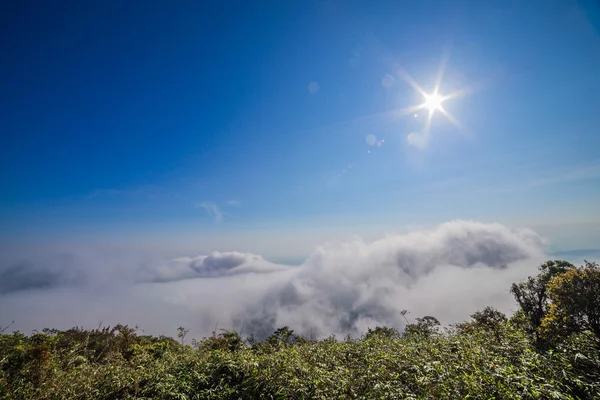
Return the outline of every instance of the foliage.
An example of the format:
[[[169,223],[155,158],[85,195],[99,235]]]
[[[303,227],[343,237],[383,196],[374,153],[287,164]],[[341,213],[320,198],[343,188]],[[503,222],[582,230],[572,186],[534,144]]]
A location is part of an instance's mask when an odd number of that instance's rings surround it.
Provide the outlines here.
[[[395,338],[400,336],[400,334],[398,330],[394,328],[376,326],[374,329],[369,328],[365,336],[366,339],[376,336],[380,336],[388,338]]]
[[[548,304],[548,312],[541,317],[544,322],[563,313],[579,328],[554,337],[552,349],[540,348],[530,331],[531,312],[519,311],[509,319],[497,310],[487,307],[472,314],[470,321],[443,329],[436,318],[427,316],[408,323],[402,334],[393,328],[375,327],[360,338],[339,341],[333,336],[323,340],[307,340],[285,326],[277,330],[263,342],[253,339],[246,341],[236,332],[224,331],[189,345],[185,344],[186,328],[179,329],[178,341],[171,338],[138,335],[137,329],[125,325],[87,330],[77,327],[66,331],[46,330],[28,335],[17,332],[0,334],[0,400],[117,399],[490,399],[600,399],[600,346],[590,321],[597,299],[597,265],[588,263],[584,268],[550,272],[554,279],[545,276],[533,278],[535,284],[545,282],[548,292],[527,292],[525,299],[541,299]],[[554,264],[540,269],[546,275]],[[540,289],[532,284],[522,290]]]
[[[548,294],[552,302],[547,313],[542,322],[540,330],[547,337],[564,337],[576,332],[591,331],[600,341],[600,268],[597,263],[586,262],[583,267],[570,270],[553,278],[548,284]]]
[[[487,306],[483,310],[475,312],[471,317],[474,321],[474,325],[488,329],[494,329],[498,327],[502,324],[507,321],[506,315],[492,307]]]
[[[197,347],[203,350],[210,351],[216,350],[229,351],[235,351],[240,349],[244,346],[244,342],[242,338],[238,333],[230,331],[225,330],[217,336],[213,332],[213,336],[208,338],[197,344],[196,348]]]
[[[438,327],[440,326],[440,322],[434,317],[430,316],[426,316],[422,318],[416,318],[416,323],[410,323],[406,325],[404,332],[404,336],[419,336],[428,337],[438,332]]]
[[[488,331],[493,333],[498,343],[501,339],[500,334],[503,325],[508,322],[506,315],[492,307],[487,306],[482,310],[478,311],[471,315],[472,321],[460,323],[456,325],[457,329],[465,333],[480,329]],[[515,325],[511,322],[512,326],[523,326],[521,325]]]
[[[543,319],[549,308],[549,301],[547,291],[547,284],[552,278],[575,268],[573,265],[566,261],[558,260],[551,260],[539,266],[539,274],[534,277],[529,277],[523,282],[513,284],[510,289],[525,316],[526,328],[532,336],[539,340],[537,333]]]
[[[511,399],[533,398],[544,399],[590,399],[600,395],[600,356],[587,337],[574,338],[554,353],[541,354],[532,346],[526,333],[504,321],[497,325],[500,341],[495,340],[495,333],[483,326],[476,326],[470,332],[448,329],[433,335],[391,335],[392,330],[380,329],[363,338],[346,340],[301,341],[294,344],[267,344],[269,351],[244,345],[229,347],[234,336],[228,333],[207,338],[195,349],[172,340],[132,335],[124,347],[124,338],[102,329],[94,345],[89,339],[98,331],[52,332],[27,336],[17,332],[0,336],[0,399],[254,399],[329,399],[333,398],[414,399],[496,398]],[[107,349],[100,358],[95,351],[96,347]],[[228,345],[214,346],[215,341]]]
[[[294,331],[285,326],[276,330],[273,334],[268,337],[266,341],[273,346],[286,345],[292,345],[300,343],[306,340],[298,335],[294,334]]]

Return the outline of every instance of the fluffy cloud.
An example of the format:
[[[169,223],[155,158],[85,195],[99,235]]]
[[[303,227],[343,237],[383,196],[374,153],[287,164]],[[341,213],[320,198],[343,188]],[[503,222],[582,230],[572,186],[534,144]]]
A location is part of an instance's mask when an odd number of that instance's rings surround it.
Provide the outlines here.
[[[237,252],[220,252],[194,257],[179,257],[163,263],[159,258],[146,257],[144,263],[131,257],[124,261],[108,263],[83,260],[69,272],[48,266],[15,273],[15,264],[0,271],[4,289],[0,295],[0,325],[16,319],[15,328],[27,330],[49,326],[63,328],[78,324],[96,325],[99,321],[138,324],[149,333],[173,333],[178,325],[188,326],[196,336],[208,335],[216,326],[261,335],[269,334],[275,327],[287,325],[298,331],[314,335],[357,335],[378,324],[403,328],[401,310],[408,309],[413,317],[433,314],[445,324],[461,320],[489,304],[509,313],[515,307],[508,290],[510,284],[534,273],[538,264],[545,259],[541,238],[529,229],[516,230],[497,224],[455,221],[443,224],[432,230],[384,237],[371,243],[359,240],[323,243],[299,267],[272,263],[257,255]],[[33,284],[14,284],[14,276],[27,275]],[[36,276],[51,282],[51,286],[39,283]],[[63,271],[48,278],[45,271]],[[67,279],[73,276],[84,278]]]
[[[85,276],[80,270],[74,269],[68,264],[67,259],[64,265],[59,264],[55,267],[47,268],[42,265],[30,262],[20,262],[12,264],[0,270],[0,295],[15,292],[32,289],[48,289],[59,286],[81,284],[85,282]]]
[[[498,224],[489,225],[465,222],[450,222],[442,225],[432,231],[387,237],[368,244],[361,240],[325,244],[316,250],[295,275],[251,308],[247,315],[259,315],[250,321],[252,327],[262,327],[264,321],[274,321],[274,326],[264,327],[267,331],[279,325],[292,325],[303,331],[316,331],[322,334],[358,334],[377,324],[399,327],[403,326],[402,309],[408,309],[418,316],[431,313],[446,323],[465,318],[478,308],[492,304],[508,312],[513,302],[507,292],[509,284],[534,272],[537,262],[544,258],[540,238],[533,232],[526,230],[515,231]]]
[[[187,257],[180,257],[172,260],[164,266],[160,266],[144,267],[140,269],[140,280],[150,282],[164,282],[195,278],[212,278],[245,273],[267,273],[285,270],[289,269],[290,267],[270,262],[258,255],[236,252],[220,252],[216,251],[207,256]]]

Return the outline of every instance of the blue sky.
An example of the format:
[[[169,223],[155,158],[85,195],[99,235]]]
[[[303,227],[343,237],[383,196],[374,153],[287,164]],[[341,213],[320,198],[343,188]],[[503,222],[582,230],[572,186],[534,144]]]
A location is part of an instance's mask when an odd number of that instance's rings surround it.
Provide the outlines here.
[[[145,2],[15,2],[2,4],[0,84],[2,117],[0,121],[0,238],[25,246],[32,241],[118,239],[138,243],[205,243],[224,250],[264,251],[272,243],[307,243],[282,250],[280,256],[301,254],[320,239],[359,234],[367,237],[458,218],[534,227],[549,235],[557,249],[592,247],[600,237],[600,8],[595,1],[473,1],[302,1],[253,3],[213,1]],[[433,92],[443,60],[442,95],[465,89],[466,95],[444,101],[443,106],[461,125],[451,124],[440,111],[434,112],[427,143],[419,148],[408,141],[409,134],[423,135],[427,110],[400,115],[399,111],[424,100],[401,76],[404,70],[428,93]]]

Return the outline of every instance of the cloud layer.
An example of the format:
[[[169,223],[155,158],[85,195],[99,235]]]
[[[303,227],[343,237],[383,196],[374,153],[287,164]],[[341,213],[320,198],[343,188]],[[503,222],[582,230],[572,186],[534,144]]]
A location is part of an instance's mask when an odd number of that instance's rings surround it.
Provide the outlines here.
[[[172,334],[178,325],[188,326],[196,336],[206,335],[218,327],[264,336],[277,327],[285,325],[312,336],[359,334],[378,324],[403,328],[404,320],[399,311],[408,309],[413,317],[433,314],[444,323],[460,321],[489,304],[508,313],[515,307],[508,291],[510,284],[534,273],[538,264],[545,259],[541,237],[528,229],[514,230],[498,224],[456,221],[443,224],[431,230],[384,237],[371,243],[358,239],[347,242],[322,243],[299,267],[271,263],[259,255],[235,252],[214,252],[208,255],[179,257],[165,261],[145,255],[133,256],[109,262],[83,257],[66,259],[48,258],[45,263],[20,262],[0,266],[0,325],[16,319],[15,327],[24,330],[48,327],[67,328],[74,325],[96,325],[100,322],[138,324],[148,332]]]
[[[232,252],[220,252],[216,251],[207,256],[185,257],[175,258],[163,266],[158,266],[144,267],[139,270],[140,282],[165,282],[196,278],[213,278],[231,275],[249,273],[268,273],[286,270],[290,267],[270,262],[258,255],[248,253]]]

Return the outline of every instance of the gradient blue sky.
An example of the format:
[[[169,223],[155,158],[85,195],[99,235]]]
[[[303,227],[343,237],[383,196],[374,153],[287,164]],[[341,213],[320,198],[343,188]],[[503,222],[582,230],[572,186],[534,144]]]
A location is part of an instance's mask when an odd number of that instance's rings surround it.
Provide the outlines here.
[[[205,243],[210,248],[264,252],[287,243],[306,243],[280,250],[279,257],[301,255],[318,240],[358,234],[368,237],[459,218],[532,227],[547,233],[554,248],[588,248],[600,240],[600,8],[597,1],[552,0],[509,1],[276,1],[270,2],[168,1],[11,1],[1,4],[0,123],[0,236],[5,243],[114,240],[126,243]],[[442,60],[446,60],[440,90],[443,94],[466,88],[468,93],[443,104],[462,126],[452,125],[440,112],[434,114],[427,146],[415,147],[406,140],[410,133],[422,134],[427,112],[399,116],[397,111],[424,101],[399,74],[404,70],[428,92],[432,91]],[[367,144],[368,134],[384,141],[380,147]]]

